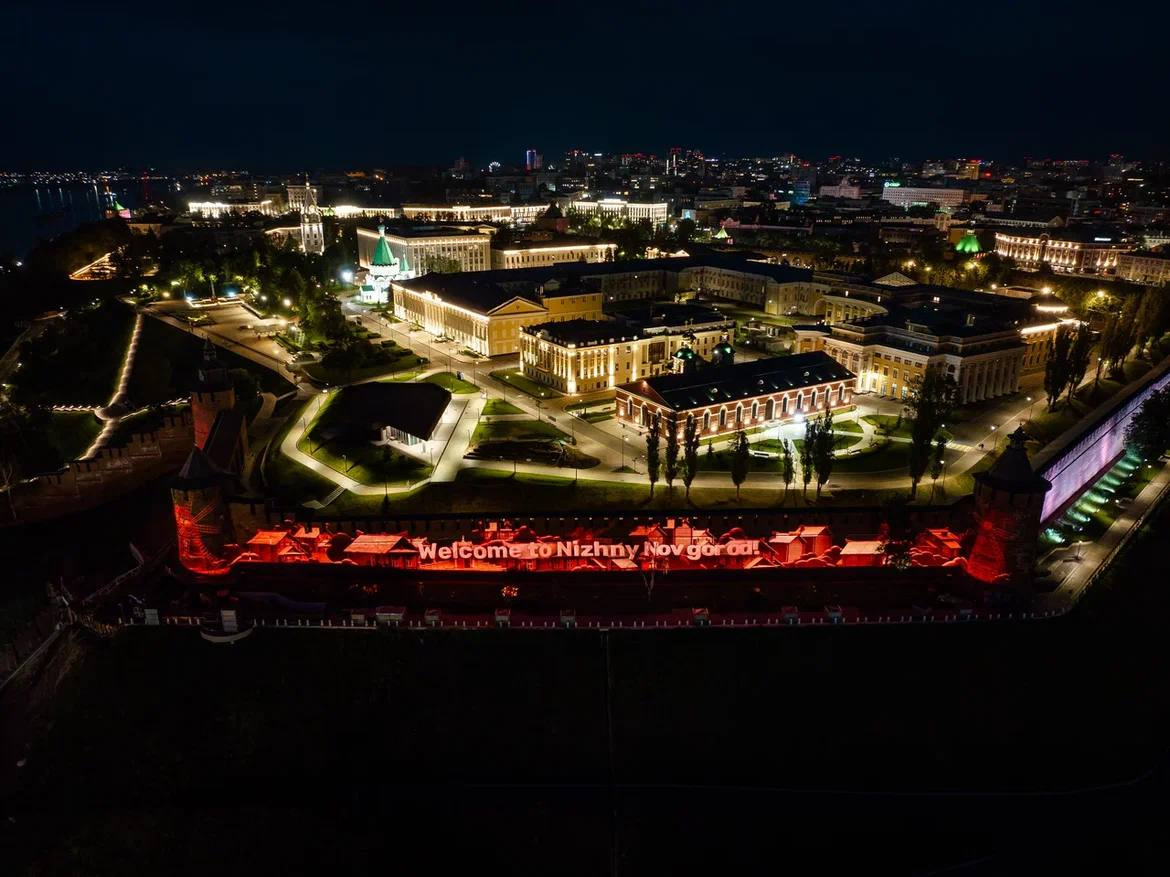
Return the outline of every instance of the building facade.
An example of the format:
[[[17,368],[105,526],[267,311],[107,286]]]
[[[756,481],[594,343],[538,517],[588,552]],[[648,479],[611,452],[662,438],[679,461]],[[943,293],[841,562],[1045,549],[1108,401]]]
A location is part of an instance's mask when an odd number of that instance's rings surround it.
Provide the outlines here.
[[[1025,267],[1038,267],[1045,264],[1058,271],[1095,274],[1112,273],[1118,266],[1118,258],[1129,249],[1111,237],[1068,233],[1048,232],[1037,234],[996,232],[995,238],[997,255],[1008,258]]]
[[[936,204],[943,207],[957,207],[967,202],[967,190],[956,188],[887,186],[883,188],[881,199],[891,204],[906,208],[931,204]]]
[[[534,324],[523,329],[520,338],[520,361],[522,373],[531,380],[570,395],[611,389],[622,383],[653,377],[680,369],[681,363],[695,357],[707,360],[723,357],[719,346],[727,343],[728,332],[734,331],[734,323],[715,311],[709,311],[695,319],[694,315],[643,322],[612,320],[579,320]]]
[[[1170,282],[1170,254],[1146,253],[1122,253],[1117,256],[1117,275],[1127,281],[1148,285],[1160,286]]]
[[[613,261],[617,244],[587,239],[571,239],[561,240],[554,238],[547,240],[518,241],[491,247],[492,270],[500,270],[549,266],[561,262],[580,262],[595,263]]]
[[[480,222],[503,223],[519,226],[529,225],[541,216],[549,207],[548,203],[533,204],[437,205],[409,204],[401,207],[401,215],[407,219],[426,222]]]
[[[437,226],[414,226],[405,228],[387,228],[384,233],[366,228],[358,228],[358,260],[361,267],[370,268],[380,241],[383,237],[393,257],[398,260],[402,273],[413,272],[416,276],[426,273],[439,263],[456,265],[461,272],[487,271],[491,266],[491,235],[462,229]]]
[[[693,415],[703,438],[768,424],[796,420],[852,404],[854,375],[825,353],[820,351],[701,369],[687,373],[663,375],[619,385],[616,391],[616,416],[619,421],[638,427],[648,427],[655,418],[665,419],[666,429],[672,425],[681,432],[688,417]]]
[[[482,356],[514,354],[520,350],[520,337],[522,329],[537,323],[578,319],[597,320],[603,318],[601,294],[576,287],[561,289],[554,280],[545,284],[480,282],[455,274],[429,274],[425,276],[391,283],[395,312],[398,317],[419,326],[437,337],[446,337]]]
[[[666,202],[647,203],[630,201],[616,198],[603,198],[598,200],[575,200],[570,203],[570,210],[587,217],[595,215],[610,216],[633,222],[646,220],[657,226],[666,224],[670,216],[670,205]]]

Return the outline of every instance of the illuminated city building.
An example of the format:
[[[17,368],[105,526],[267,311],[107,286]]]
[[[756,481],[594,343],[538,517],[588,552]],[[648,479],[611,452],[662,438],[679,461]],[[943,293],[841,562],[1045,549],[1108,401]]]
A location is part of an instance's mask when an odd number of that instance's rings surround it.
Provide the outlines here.
[[[530,325],[556,320],[601,319],[603,299],[600,292],[584,288],[578,283],[563,283],[554,276],[542,275],[538,282],[530,268],[518,271],[481,272],[477,275],[433,273],[391,284],[395,314],[401,319],[416,324],[437,337],[449,338],[482,356],[494,356],[519,352],[521,330]]]
[[[301,212],[306,209],[317,208],[319,201],[320,191],[306,179],[303,184],[289,184],[286,188],[287,209],[290,211]]]
[[[796,326],[797,350],[822,350],[857,374],[856,390],[905,400],[914,382],[929,369],[935,369],[954,379],[959,387],[961,404],[976,402],[1018,391],[1022,375],[1043,370],[1056,331],[1063,320],[1037,315],[1019,319],[928,304],[892,305],[883,312],[828,325]]]
[[[398,259],[403,271],[413,271],[415,275],[425,274],[436,266],[448,271],[453,269],[460,272],[487,271],[491,266],[491,235],[461,228],[425,225],[412,225],[388,228],[380,225],[377,231],[365,228],[357,228],[358,262],[364,269],[373,267],[373,258],[384,241],[394,259]]]
[[[231,216],[243,216],[255,213],[267,216],[273,216],[280,213],[280,208],[275,199],[265,199],[260,200],[240,201],[191,201],[187,203],[188,212],[198,217],[208,219],[218,219]]]
[[[618,198],[602,198],[597,200],[573,200],[569,206],[570,211],[587,217],[595,215],[608,216],[632,222],[648,221],[655,226],[665,225],[670,219],[670,205],[666,202],[647,203],[633,202]]]
[[[967,202],[968,194],[966,190],[957,188],[929,187],[913,187],[887,185],[882,190],[881,200],[905,208],[935,204],[942,207],[958,207]]]
[[[503,223],[519,226],[525,226],[534,222],[544,214],[549,206],[548,202],[540,204],[525,204],[441,205],[407,204],[401,208],[401,216],[410,220],[427,222],[482,223]]]
[[[1119,254],[1117,258],[1117,275],[1127,281],[1149,285],[1161,286],[1170,282],[1170,254],[1143,252]]]
[[[550,237],[542,239],[524,239],[493,245],[491,251],[492,270],[549,266],[561,262],[585,262],[592,263],[612,261],[618,245],[611,242],[600,242],[595,239],[563,236]]]
[[[666,304],[657,307],[649,320],[576,320],[535,324],[524,328],[520,337],[520,365],[523,374],[534,381],[568,394],[585,393],[612,388],[622,383],[684,369],[684,363],[692,359],[731,359],[723,348],[729,331],[734,331],[734,323],[715,310],[695,306]]]
[[[1080,230],[1049,230],[1039,234],[996,232],[996,255],[1014,260],[1017,264],[1027,267],[1046,265],[1057,271],[1098,274],[1111,273],[1117,268],[1120,255],[1132,248],[1122,244],[1115,236]]]
[[[619,385],[616,391],[616,419],[640,427],[648,427],[654,418],[663,418],[681,431],[688,416],[695,416],[702,436],[723,434],[766,424],[802,419],[830,409],[852,405],[855,378],[854,374],[822,351],[703,368],[642,379]]]

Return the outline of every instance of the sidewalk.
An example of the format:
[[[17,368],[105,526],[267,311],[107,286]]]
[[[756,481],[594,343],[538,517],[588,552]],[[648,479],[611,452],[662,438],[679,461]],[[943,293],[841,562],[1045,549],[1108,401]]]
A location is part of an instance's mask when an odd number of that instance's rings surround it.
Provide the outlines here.
[[[1115,552],[1145,519],[1170,486],[1170,461],[1162,468],[1097,541],[1090,543],[1076,543],[1054,552],[1049,557],[1044,566],[1059,583],[1053,592],[1036,597],[1037,610],[1068,611],[1078,602],[1097,574],[1107,567]]]

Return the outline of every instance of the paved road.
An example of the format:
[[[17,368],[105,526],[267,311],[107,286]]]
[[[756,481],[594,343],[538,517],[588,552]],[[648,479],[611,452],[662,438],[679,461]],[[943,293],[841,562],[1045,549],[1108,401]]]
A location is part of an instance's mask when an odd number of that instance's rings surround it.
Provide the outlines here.
[[[1077,543],[1052,552],[1043,564],[1059,584],[1053,592],[1037,597],[1036,606],[1044,610],[1067,611],[1082,597],[1093,578],[1112,558],[1114,552],[1170,488],[1170,463],[1167,463],[1114,521],[1108,530],[1093,543]]]

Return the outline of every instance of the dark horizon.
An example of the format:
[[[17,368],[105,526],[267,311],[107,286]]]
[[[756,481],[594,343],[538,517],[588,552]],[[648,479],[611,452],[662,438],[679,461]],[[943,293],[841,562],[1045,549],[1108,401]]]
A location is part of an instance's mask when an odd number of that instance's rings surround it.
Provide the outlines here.
[[[118,167],[287,169],[449,164],[462,155],[477,167],[493,160],[516,165],[529,146],[553,160],[572,147],[594,152],[663,152],[672,145],[727,156],[858,155],[870,161],[968,156],[1013,161],[1024,156],[1099,159],[1115,152],[1148,160],[1165,157],[1169,126],[1159,108],[1160,40],[1170,19],[1166,6],[1131,16],[1115,6],[1118,38],[1095,43],[1084,22],[1100,18],[1100,7],[1073,0],[1058,10],[1023,8],[999,1],[977,7],[943,7],[915,0],[831,12],[735,2],[690,10],[669,3],[599,3],[584,11],[533,4],[487,7],[457,2],[434,9],[335,8],[306,3],[208,4],[197,17],[133,0],[112,11],[69,0],[50,8],[20,0],[0,12],[6,39],[0,70],[20,87],[8,97],[12,135],[0,145],[0,167],[29,170]]]

